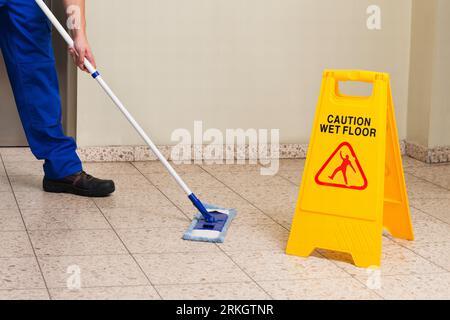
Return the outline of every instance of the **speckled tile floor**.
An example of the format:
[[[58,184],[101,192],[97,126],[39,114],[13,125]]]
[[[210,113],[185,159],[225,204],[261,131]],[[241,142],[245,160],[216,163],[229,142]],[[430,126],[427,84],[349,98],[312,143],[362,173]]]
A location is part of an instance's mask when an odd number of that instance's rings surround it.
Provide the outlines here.
[[[200,196],[210,202],[239,208],[239,215],[232,225],[225,243],[220,245],[186,242],[179,239],[190,223],[193,212],[190,204],[169,178],[160,164],[155,162],[127,163],[87,163],[84,168],[92,174],[114,179],[117,184],[117,194],[105,199],[87,199],[74,196],[46,194],[40,190],[42,163],[34,160],[28,149],[0,149],[0,299],[450,299],[450,165],[427,165],[409,158],[403,159],[417,241],[407,242],[384,236],[382,269],[376,276],[378,288],[372,287],[375,272],[354,267],[345,254],[317,252],[309,259],[287,256],[284,252],[304,164],[304,160],[282,160],[279,173],[272,177],[258,175],[258,166],[246,165],[177,166],[183,176],[195,189]],[[215,271],[205,274],[204,269]],[[80,290],[69,289],[80,286]]]

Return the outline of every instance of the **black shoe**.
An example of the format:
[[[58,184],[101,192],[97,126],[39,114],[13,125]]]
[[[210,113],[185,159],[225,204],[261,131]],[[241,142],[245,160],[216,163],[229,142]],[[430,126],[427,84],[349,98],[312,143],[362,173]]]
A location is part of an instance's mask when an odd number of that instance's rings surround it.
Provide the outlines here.
[[[98,179],[82,171],[78,173],[60,180],[51,180],[44,177],[43,183],[43,187],[44,191],[52,193],[68,193],[88,197],[105,197],[109,195],[115,191],[115,186],[113,181],[109,180],[104,180]]]

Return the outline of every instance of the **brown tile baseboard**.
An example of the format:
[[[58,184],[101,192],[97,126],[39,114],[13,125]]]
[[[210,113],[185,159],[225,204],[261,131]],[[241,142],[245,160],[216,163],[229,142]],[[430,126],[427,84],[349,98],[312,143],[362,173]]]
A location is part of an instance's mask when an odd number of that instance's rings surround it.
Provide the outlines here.
[[[194,158],[203,160],[226,159],[250,159],[254,160],[261,159],[305,159],[307,154],[308,144],[279,144],[279,150],[272,150],[270,144],[252,148],[247,145],[239,146],[203,146],[203,148],[196,146],[187,149],[191,152],[187,156],[188,159]],[[101,147],[84,147],[78,149],[78,153],[82,161],[93,162],[117,162],[140,161],[148,161],[157,160],[156,156],[145,146],[105,146]],[[183,155],[172,155],[173,146],[164,145],[158,147],[166,158],[173,160],[183,159]],[[409,144],[402,140],[400,144],[402,155],[407,154]]]
[[[450,146],[444,147],[428,148],[415,143],[406,142],[406,154],[412,158],[427,163],[431,164],[446,163],[450,163]]]

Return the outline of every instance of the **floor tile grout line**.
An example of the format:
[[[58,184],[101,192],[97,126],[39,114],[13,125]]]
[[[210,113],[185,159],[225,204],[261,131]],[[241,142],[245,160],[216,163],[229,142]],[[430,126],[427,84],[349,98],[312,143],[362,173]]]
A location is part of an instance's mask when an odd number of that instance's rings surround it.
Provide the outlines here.
[[[421,276],[442,275],[449,275],[450,273],[450,272],[446,271],[448,272],[430,273],[423,273],[403,274],[395,274],[381,275],[382,279],[381,279],[383,283],[383,277],[387,278],[398,277],[414,277]],[[377,289],[371,289],[367,287],[367,284],[360,280],[357,275],[351,275],[352,277],[353,278],[364,286],[369,290],[377,295],[383,300],[389,300],[389,299],[381,295],[381,293],[377,292]]]
[[[83,286],[83,289],[93,289],[112,288],[134,288],[149,287],[153,287],[153,285],[147,284],[143,284],[141,285],[105,285]],[[62,286],[61,287],[57,286],[51,286],[50,289],[67,289],[66,287]]]
[[[432,185],[440,189],[445,189],[443,190],[449,191],[448,189],[434,182],[428,180],[415,174],[416,170],[414,169],[419,169],[417,168],[410,169],[415,171],[409,171],[406,169],[404,170],[405,180],[407,175],[411,176],[413,178],[418,180],[417,182],[433,184]]]
[[[391,274],[385,275],[386,277],[391,276],[391,277],[398,276],[407,276],[424,275],[439,274],[443,274],[450,273],[450,270],[445,269],[441,266],[437,265],[431,261],[411,250],[405,247],[404,247],[397,243],[394,243],[404,248],[419,256],[430,263],[444,271],[436,272],[408,274]],[[353,278],[359,282],[368,289],[373,292],[377,295],[384,300],[386,300],[384,297],[375,290],[368,288],[367,285],[358,279],[358,275],[354,275],[352,274],[343,267],[339,266],[339,265],[336,260],[326,258],[322,253],[315,251],[324,258],[331,262],[340,269],[342,270],[348,274]]]
[[[243,267],[242,267],[232,258],[230,254],[229,254],[219,246],[220,251],[221,251],[229,258],[231,262],[253,282],[259,288],[272,300],[275,300],[273,296],[260,285],[257,280],[253,278],[249,273],[245,271]]]
[[[134,255],[131,252],[123,240],[107,218],[102,210],[97,204],[95,201],[93,201],[98,210],[100,211],[104,218],[110,226],[112,230],[116,236],[122,244],[128,253],[128,256],[130,256],[136,264],[149,283],[154,289],[160,298],[163,299],[163,298],[156,288],[154,286],[152,282],[142,267],[138,262]]]
[[[424,181],[429,183],[437,187],[441,188],[445,190],[450,191],[450,189],[435,182],[431,181],[427,179],[416,175],[416,174],[409,171],[406,172],[408,173],[416,178],[417,178]]]
[[[434,186],[443,189],[447,191],[450,191],[450,189],[440,185],[436,183],[423,178],[405,169],[405,173],[409,174],[414,177],[425,182],[429,183]],[[447,225],[450,225],[450,223],[447,222],[441,219],[434,216],[435,215],[430,214],[427,212],[412,205],[409,205],[413,208],[421,212],[422,213],[427,215]],[[427,199],[438,200],[442,198],[417,198],[417,197],[414,199]],[[413,197],[409,198],[408,197],[408,201],[415,198]],[[421,167],[424,168],[428,168],[426,167]],[[415,168],[410,168],[413,169],[417,169]]]
[[[125,256],[129,256],[130,253],[113,253],[105,254],[69,254],[47,255],[37,255],[37,258],[42,259],[49,258],[72,257],[104,257]],[[201,251],[171,251],[169,252],[131,252],[132,255],[147,256],[169,255],[182,254],[195,254]],[[415,254],[428,261],[429,260],[414,251],[398,243],[395,243],[395,246],[400,246],[405,249],[407,249]],[[250,252],[269,252],[282,253],[285,251],[267,250],[253,250]],[[223,250],[227,255],[236,253],[241,251],[229,251]],[[321,257],[329,261],[333,262],[335,260],[324,257],[320,252],[317,252]],[[437,266],[444,271],[434,273],[450,272],[450,270],[445,269],[441,266],[437,265]],[[0,260],[4,260],[14,258],[14,256],[10,257],[0,257]],[[33,257],[33,254],[28,256],[22,256],[16,258],[26,258]],[[443,243],[441,242],[433,242],[436,243]]]
[[[410,206],[410,207],[416,210],[421,212],[423,214],[431,218],[435,219],[440,222],[446,225],[449,225],[450,227],[450,223],[447,222],[421,209],[416,207],[417,206],[411,205]],[[438,198],[437,200],[439,200]]]
[[[228,185],[225,183],[221,181],[215,176],[202,167],[201,167],[204,171],[208,173],[211,177],[224,184],[225,187],[240,198],[247,202],[251,205],[257,209],[262,213],[276,224],[280,226],[284,229],[288,231],[290,230],[277,221],[271,216],[267,214],[267,213],[252,202],[247,199],[240,194]]]
[[[407,250],[423,259],[436,267],[442,270],[441,272],[425,273],[417,273],[420,274],[439,274],[443,273],[450,272],[450,269],[448,270],[432,261],[408,247],[399,243],[394,241],[395,244]],[[391,274],[391,276],[401,275],[403,274],[395,274],[397,275]]]
[[[87,257],[118,257],[129,256],[129,254],[127,253],[111,253],[109,254],[68,254],[48,255],[37,255],[37,259],[41,259],[52,258],[50,259],[57,258],[66,258],[73,257],[73,258],[80,257],[78,258]],[[1,260],[6,258],[0,258],[0,260]]]
[[[340,266],[335,260],[327,258],[327,257],[316,249],[315,252],[321,256],[323,258],[327,260],[337,267],[339,269],[347,274],[352,278],[363,285],[366,288],[378,296],[383,300],[385,300],[385,298],[375,291],[367,287],[367,285],[361,281],[356,277],[357,276],[350,273],[350,272],[343,267]]]
[[[419,244],[419,246],[424,245],[434,245],[432,244],[439,245],[448,244],[448,241],[428,241],[421,244]],[[395,240],[396,238],[392,239],[389,239],[395,243],[395,245],[401,246],[409,249],[407,246],[408,246],[408,243],[404,244],[403,242],[398,242]],[[408,240],[401,239],[399,240],[406,241]],[[411,250],[414,252],[416,252],[412,249],[409,250]],[[412,241],[411,243],[413,243]],[[450,273],[450,270],[449,271]]]
[[[340,279],[349,279],[352,277],[348,276],[342,276],[338,277],[322,277],[312,278],[300,277],[294,278],[294,277],[287,279],[288,278],[282,279],[274,279],[258,280],[250,281],[251,279],[247,281],[237,281],[215,282],[205,282],[201,283],[201,282],[184,283],[184,284],[193,285],[214,284],[229,284],[250,283],[254,283],[254,281],[259,282],[268,282],[289,281],[297,281],[318,280]],[[158,284],[158,286],[177,286],[180,284],[174,283],[168,283],[164,284]],[[444,273],[436,273],[439,274],[450,274],[450,272],[446,272]],[[437,274],[435,273],[429,273],[432,274]]]
[[[103,286],[85,286],[81,289],[107,289],[118,288],[122,289],[129,288],[151,288],[155,290],[155,292],[157,292],[154,286],[147,284],[145,285],[131,285]],[[67,289],[66,287],[50,287],[49,290],[52,291]],[[81,292],[76,290],[75,291],[68,290],[71,292]],[[161,301],[162,299],[158,293],[157,293],[160,299]],[[52,295],[52,300],[56,299],[55,298],[54,299]],[[148,298],[144,299],[148,301]]]
[[[27,226],[20,207],[15,193],[8,173],[4,164],[3,159],[3,157],[0,153],[0,159],[7,178],[10,185],[11,191],[15,200],[18,211],[19,211],[22,222],[25,229],[25,233],[27,234],[28,241],[31,248],[40,273],[46,289],[47,291],[48,296],[50,300],[52,299],[48,286],[48,285],[43,272],[42,267],[39,260],[33,243],[30,235],[28,231]]]
[[[298,185],[286,177],[282,176],[281,173],[278,173],[274,176],[277,176],[285,180],[291,184],[299,188],[300,188],[300,185]],[[303,179],[304,172],[301,172],[300,175],[300,184]]]
[[[445,271],[446,272],[450,272],[450,269],[448,269],[436,263],[430,259],[427,258],[419,253],[408,247],[400,242],[396,242],[394,241],[396,244],[409,251],[427,261],[436,267]],[[439,242],[432,242],[435,243],[441,243]]]
[[[214,179],[223,184],[227,188],[242,199],[244,200],[259,210],[271,220],[283,228],[287,230],[287,229],[270,216],[268,215],[262,210],[243,197],[234,190],[228,186],[225,182],[221,181],[214,175],[201,166],[199,167]],[[251,279],[253,280],[255,284],[273,300],[275,298],[271,295],[252,277],[235,261],[233,259],[224,249],[219,246],[219,248],[239,269]]]
[[[49,255],[37,255],[38,258],[47,258],[70,257],[100,257],[128,256],[130,253],[111,253],[107,254],[71,254]],[[134,255],[145,256],[169,255],[182,254],[195,254],[201,252],[200,250],[198,251],[181,251],[159,252],[130,252]],[[254,250],[250,252],[277,252],[272,250],[266,250],[262,249],[257,251]],[[5,259],[9,259],[12,257],[0,257],[0,260]],[[239,251],[229,251],[230,254],[238,252]],[[29,256],[21,256],[24,257],[34,257],[31,255]],[[277,251],[282,252],[284,251]]]
[[[93,228],[92,229],[78,228],[66,229],[68,228],[54,229],[29,229],[26,231],[31,232],[62,232],[81,231],[102,231],[111,230],[111,228],[105,228]],[[0,229],[0,233],[9,233],[22,232],[25,230],[11,230],[1,231]],[[140,229],[131,229],[134,230],[142,230]],[[130,229],[125,229],[128,230]]]
[[[199,167],[204,171],[214,178],[219,182],[229,187],[230,188],[225,182],[221,181],[218,177],[214,175],[213,170],[210,171],[204,167],[206,167],[209,165],[200,165]],[[281,175],[280,171],[279,171],[275,174],[271,176],[273,177],[277,177],[287,182],[292,185],[297,186],[299,187],[300,186],[296,184],[298,183],[295,183],[287,178]],[[297,172],[296,170],[292,170],[294,173],[294,171]],[[225,172],[219,172],[222,173],[227,173]],[[303,172],[300,173],[303,174]],[[263,168],[262,166],[261,168]]]
[[[69,254],[47,255],[37,255],[38,258],[48,258],[69,257],[100,257],[105,256],[103,257],[118,256],[126,256],[130,253],[110,253],[108,254]],[[159,252],[131,252],[131,254],[135,255],[150,256],[163,255],[186,254],[195,254],[201,252],[200,250],[198,251],[181,251]],[[273,250],[265,249],[259,250],[253,250],[250,252],[278,252]],[[231,254],[235,253],[240,251],[227,251]],[[0,257],[0,259],[8,259],[12,257]],[[31,255],[27,257],[33,257]],[[282,252],[284,251],[277,251]],[[213,245],[213,243],[210,244]]]
[[[359,279],[358,278],[356,275],[352,275],[350,274],[353,279],[359,283],[365,288],[376,295],[377,296],[381,298],[381,300],[386,300],[386,298],[384,297],[379,293],[375,290],[368,287],[367,284],[368,283],[365,283]]]
[[[187,222],[188,222],[193,218],[186,214],[182,208],[170,199],[170,197],[149,179],[145,174],[140,171],[138,167],[136,167],[134,163],[131,163],[139,172],[148,182],[160,192],[163,196],[187,218]]]
[[[82,287],[88,289],[99,288],[123,288],[146,287],[173,287],[187,285],[205,285],[228,284],[236,284],[247,283],[249,284],[254,282],[249,280],[250,281],[237,281],[215,282],[198,282],[176,283],[160,283],[152,285],[147,284],[143,285],[109,285],[101,286],[103,285],[89,286]],[[64,285],[60,287],[55,286],[55,287],[52,286],[48,289],[65,289]],[[21,289],[16,289],[0,289],[0,293],[3,290],[23,290]],[[323,278],[317,280],[325,280],[330,278]],[[41,290],[45,288],[36,288]],[[295,279],[298,280],[306,280],[304,279]],[[31,290],[29,289],[22,289],[25,290]],[[274,282],[278,280],[273,280]],[[267,281],[273,281],[269,280]]]
[[[283,179],[284,179],[295,186],[299,188],[297,189],[300,189],[300,184],[294,183],[293,181],[286,177],[279,175],[278,176]],[[301,184],[301,179],[300,182]]]
[[[45,229],[30,229],[27,231],[32,232],[55,232],[62,231],[60,232],[82,231],[104,231],[111,230],[111,227],[105,227],[103,228],[67,228]],[[115,230],[132,231],[150,231],[154,229],[158,229],[158,227],[145,227],[131,228],[127,228],[119,227],[121,228],[114,227]],[[24,232],[23,228],[20,230],[16,229],[18,230],[0,230],[0,233],[13,233]],[[177,227],[164,227],[167,229],[177,229]],[[129,208],[119,208],[122,209],[131,209]],[[188,222],[188,220],[185,221]]]
[[[218,244],[215,244],[216,247],[240,270],[259,288],[264,292],[272,299],[274,298],[265,290],[246,272],[221,248]],[[160,192],[164,194],[167,199],[176,206],[179,210],[183,212],[188,219],[189,219],[182,209],[177,205],[161,190],[160,190],[158,186],[154,185],[152,181],[146,176],[143,174],[146,179],[156,187]],[[200,166],[194,165],[198,167],[205,172],[214,179],[215,179],[220,182],[221,182]],[[135,168],[139,171],[137,167]]]
[[[24,287],[22,288],[1,288],[0,290],[0,294],[1,292],[14,291],[25,291],[42,290],[46,290],[46,288],[45,287],[39,288]]]
[[[435,219],[440,222],[446,225],[449,225],[450,227],[450,223],[449,223],[446,221],[442,220],[442,219],[435,216],[429,213],[424,210],[420,209],[419,208],[415,206],[410,204],[410,207],[416,210],[421,212],[423,214],[431,218]],[[438,199],[430,199],[433,200],[440,200]],[[422,199],[426,199],[428,198],[424,198]],[[430,200],[429,198],[428,200]]]
[[[173,287],[185,285],[200,285],[223,284],[230,284],[253,283],[253,281],[228,281],[224,282],[192,282],[179,284],[177,283],[162,283],[151,285],[147,284],[125,285],[97,285],[83,287],[88,289],[115,288],[125,288],[154,287]],[[309,278],[305,278],[275,279],[259,280],[256,282],[268,282],[291,281],[314,281],[334,279],[346,279],[355,278],[355,280],[359,280],[357,275],[353,276],[339,277],[327,277]],[[392,274],[386,275],[383,277],[413,277],[420,276],[443,275],[450,275],[450,272],[439,272],[437,273],[427,273],[405,274]],[[5,291],[15,291],[38,290],[45,290],[45,287],[38,288],[34,287],[24,287],[22,288],[4,288],[0,289],[0,292]],[[49,289],[66,289],[66,287],[50,286]]]

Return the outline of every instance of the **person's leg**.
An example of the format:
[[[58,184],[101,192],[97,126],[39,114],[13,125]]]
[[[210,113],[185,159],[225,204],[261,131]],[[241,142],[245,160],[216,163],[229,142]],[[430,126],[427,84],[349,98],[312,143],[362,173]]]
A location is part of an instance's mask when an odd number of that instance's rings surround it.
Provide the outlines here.
[[[342,172],[344,179],[345,185],[348,185],[347,172],[347,171],[345,168]]]
[[[81,162],[76,153],[76,145],[73,139],[64,135],[61,120],[61,107],[58,84],[51,40],[51,30],[50,23],[33,0],[0,0],[0,4],[4,4],[0,11],[0,44],[4,57],[17,106],[31,150],[37,158],[45,160],[44,167],[45,176],[43,183],[43,189],[48,192],[57,193],[70,193],[85,196],[99,197],[109,195],[115,191],[114,181],[98,179],[87,174],[82,169]]]
[[[339,168],[336,168],[332,175],[328,177],[332,180],[334,180],[334,179],[337,174],[338,173],[342,170],[341,167],[337,167]]]
[[[20,117],[32,152],[38,159],[45,160],[44,167],[45,177],[49,179],[61,179],[82,171],[82,164],[76,153],[76,143],[72,138],[65,136],[61,122],[61,106],[58,83],[51,39],[51,28],[47,19],[33,0],[26,0],[1,0],[5,5],[0,12],[0,42]]]

